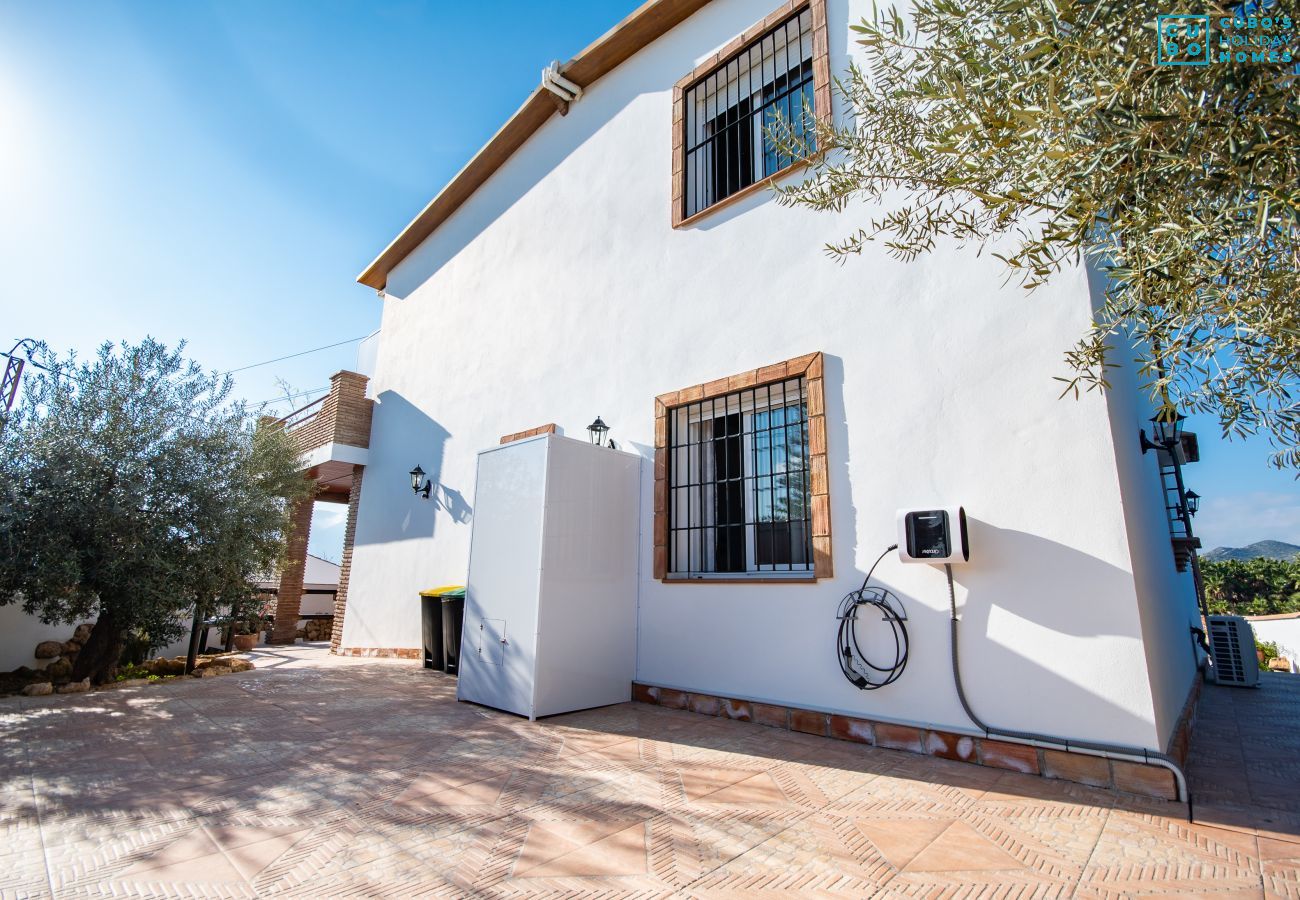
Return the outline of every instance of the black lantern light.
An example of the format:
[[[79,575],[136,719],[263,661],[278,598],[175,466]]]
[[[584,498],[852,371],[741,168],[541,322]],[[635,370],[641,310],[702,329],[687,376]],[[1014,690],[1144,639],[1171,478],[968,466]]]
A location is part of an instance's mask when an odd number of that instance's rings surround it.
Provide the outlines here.
[[[1155,439],[1170,449],[1181,440],[1182,433],[1185,416],[1174,410],[1171,416],[1166,416],[1163,412],[1151,418]]]
[[[418,464],[409,474],[411,479],[411,487],[414,492],[421,495],[424,499],[428,499],[431,492],[431,480],[425,480],[425,473]]]
[[[1185,416],[1173,409],[1171,415],[1163,410],[1150,419],[1152,426],[1152,438],[1148,438],[1145,430],[1140,432],[1141,440],[1141,447],[1143,454],[1152,449],[1163,450],[1171,453],[1181,440]]]
[[[1198,511],[1200,503],[1200,495],[1194,491],[1190,490],[1185,493],[1185,498],[1187,510],[1191,516],[1195,516]]]
[[[589,432],[591,443],[596,446],[603,446],[610,427],[598,416],[587,428]]]

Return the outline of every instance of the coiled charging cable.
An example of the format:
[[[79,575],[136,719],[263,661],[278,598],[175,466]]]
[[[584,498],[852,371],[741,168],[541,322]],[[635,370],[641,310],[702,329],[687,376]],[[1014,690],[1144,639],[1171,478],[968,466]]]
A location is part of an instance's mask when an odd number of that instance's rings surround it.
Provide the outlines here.
[[[891,545],[878,557],[869,570],[861,588],[846,595],[840,602],[837,614],[838,630],[836,654],[843,674],[850,683],[862,690],[875,690],[891,684],[901,676],[908,662],[909,643],[905,613],[898,598],[886,589],[868,586],[876,565],[889,553],[897,549],[897,545]],[[868,658],[859,645],[856,632],[859,610],[867,606],[879,612],[892,631],[894,648],[893,661],[883,665]]]

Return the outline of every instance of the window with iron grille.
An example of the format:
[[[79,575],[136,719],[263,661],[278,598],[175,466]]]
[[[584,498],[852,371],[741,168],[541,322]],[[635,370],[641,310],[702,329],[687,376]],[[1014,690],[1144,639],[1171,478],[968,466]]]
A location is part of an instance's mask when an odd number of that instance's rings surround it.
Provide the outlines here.
[[[809,154],[815,150],[814,122],[815,90],[813,71],[813,12],[805,7],[761,35],[726,61],[685,89],[683,116],[684,169],[683,216],[687,218],[740,191],[787,168],[806,155],[789,152],[797,147]],[[772,140],[774,134],[786,134],[783,141]]]
[[[668,578],[810,577],[814,571],[810,514],[807,379],[800,376],[694,402],[668,410]]]

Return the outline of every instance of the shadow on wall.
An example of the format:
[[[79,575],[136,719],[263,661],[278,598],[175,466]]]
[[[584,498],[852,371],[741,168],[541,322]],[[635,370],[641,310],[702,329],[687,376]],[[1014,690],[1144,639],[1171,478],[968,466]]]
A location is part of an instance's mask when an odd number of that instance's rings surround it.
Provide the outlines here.
[[[585,92],[581,100],[574,104],[567,117],[554,116],[530,139],[526,148],[505,163],[489,182],[478,189],[472,199],[459,208],[454,216],[440,226],[432,238],[424,241],[389,276],[385,291],[390,296],[403,299],[431,277],[542,181],[620,112],[645,92],[632,88],[626,81],[622,90],[612,89],[617,79],[605,79]],[[638,65],[636,57],[622,65],[628,67]],[[547,240],[546,236],[538,234],[537,240]]]
[[[451,435],[445,428],[395,391],[384,391],[378,396],[373,417],[370,458],[363,489],[366,502],[361,506],[365,516],[358,524],[355,545],[379,544],[434,536],[440,511],[457,523],[467,523],[471,518],[473,510],[460,491],[441,482],[447,442]],[[427,501],[412,492],[408,472],[418,464],[434,487]]]
[[[992,603],[978,603],[982,572],[1014,572],[1021,589],[1016,592],[999,591],[996,606],[1021,619],[1056,633],[1079,637],[1121,636],[1141,639],[1132,573],[1076,549],[1031,533],[996,526],[968,516],[972,563],[952,567],[957,584],[968,587],[975,602],[972,612],[980,618],[970,620],[973,627],[978,620],[980,630],[986,632]],[[1118,620],[1115,614],[1119,605],[1128,620]]]
[[[500,170],[389,275],[385,293],[401,300],[425,282],[493,224],[601,130],[616,121],[622,112],[648,95],[658,99],[665,134],[671,126],[671,95],[675,83],[694,68],[696,59],[724,45],[753,21],[738,18],[733,9],[703,9],[691,16],[690,31],[697,37],[689,44],[671,39],[654,42],[620,65],[616,71],[589,86],[563,119],[555,114]],[[763,190],[692,225],[702,231],[716,228],[773,199],[770,191]],[[832,27],[828,31],[833,66],[842,66],[848,51],[848,29]],[[830,22],[848,21],[847,0],[831,0],[828,16]],[[613,195],[603,199],[614,200],[624,191],[616,180],[603,188]],[[665,193],[670,187],[670,169],[659,172]],[[541,230],[523,240],[548,241],[551,237]],[[601,198],[594,194],[591,207],[599,207]],[[844,105],[838,96],[833,102],[837,111]],[[661,213],[668,228],[668,209]],[[558,211],[561,220],[568,211]]]
[[[847,413],[844,397],[845,362],[841,357],[823,353],[823,383],[828,479],[830,486],[852,484],[849,469],[851,447],[848,434]],[[849,490],[842,500],[839,494],[833,494],[831,500],[831,527],[833,548],[857,547],[857,509],[853,502],[854,494]]]
[[[472,509],[460,491],[439,483],[434,485],[434,493],[432,498],[439,508],[447,512],[454,522],[461,524],[466,524],[472,519]]]

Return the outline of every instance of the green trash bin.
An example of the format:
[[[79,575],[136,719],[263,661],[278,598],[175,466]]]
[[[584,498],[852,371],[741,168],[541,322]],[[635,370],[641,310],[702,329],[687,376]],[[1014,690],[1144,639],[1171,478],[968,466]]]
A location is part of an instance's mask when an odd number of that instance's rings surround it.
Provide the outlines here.
[[[441,587],[420,592],[422,628],[423,663],[424,668],[443,670],[445,666],[443,638]]]
[[[441,608],[442,642],[444,662],[443,672],[453,675],[458,675],[463,617],[466,591],[464,587],[444,591],[441,595]]]

